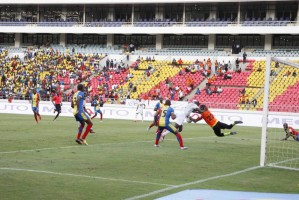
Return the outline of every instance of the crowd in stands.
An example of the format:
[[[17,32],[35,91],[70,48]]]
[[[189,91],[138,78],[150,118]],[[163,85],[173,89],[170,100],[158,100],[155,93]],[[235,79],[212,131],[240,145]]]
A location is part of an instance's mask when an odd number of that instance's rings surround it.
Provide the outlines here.
[[[55,51],[51,48],[27,48],[24,53],[24,57],[20,57],[17,55],[10,57],[8,56],[8,52],[4,49],[1,50],[0,65],[1,76],[0,87],[0,95],[4,99],[14,95],[14,99],[28,99],[32,89],[36,88],[38,93],[40,93],[42,100],[49,100],[53,93],[62,93],[64,100],[69,100],[71,93],[65,92],[74,85],[86,81],[87,83],[91,74],[97,72],[99,69],[98,60],[102,59],[105,55],[100,54],[95,54],[89,55],[67,51],[63,53]]]
[[[174,71],[176,72],[174,74],[165,76],[162,71],[161,77],[165,77],[165,79],[162,79],[160,83],[156,85],[147,92],[140,94],[141,98],[150,99],[168,98],[172,100],[181,100],[193,90],[198,84],[202,82],[204,78],[201,74],[202,69],[200,69],[199,64],[194,62],[188,61],[184,62],[181,57],[177,60],[173,57],[172,61],[167,63],[167,65],[163,65],[162,68],[169,67],[168,70],[169,74]],[[153,74],[154,72],[149,66],[147,72],[149,74]],[[159,74],[155,74],[156,78],[160,77],[160,72]]]
[[[94,96],[98,95],[106,101],[111,101],[111,103],[125,103],[125,99],[132,98],[132,93],[138,93],[138,98],[151,99],[168,98],[172,100],[182,100],[195,89],[195,95],[189,99],[196,99],[201,102],[218,100],[224,103],[231,102],[242,106],[238,108],[255,108],[261,101],[256,99],[251,93],[246,94],[247,80],[251,72],[262,73],[266,70],[259,61],[253,70],[252,64],[254,61],[247,60],[248,66],[244,69],[239,65],[245,61],[236,59],[235,62],[227,61],[220,62],[216,60],[212,62],[210,58],[204,59],[197,59],[193,61],[186,61],[181,58],[174,58],[163,65],[156,66],[156,58],[147,56],[146,58],[140,57],[130,66],[125,61],[108,58],[102,54],[84,54],[77,52],[73,49],[67,49],[63,53],[50,47],[42,48],[37,48],[29,47],[24,52],[24,57],[19,57],[19,55],[9,56],[8,50],[0,49],[0,98],[8,99],[10,101],[14,98],[15,99],[27,100],[34,87],[41,96],[42,100],[49,100],[54,93],[59,93],[63,96],[63,101],[70,101],[78,83],[83,83],[89,102]],[[292,77],[297,77],[298,71],[289,69],[284,70],[282,74],[277,62],[271,69],[270,75],[275,77],[281,74],[283,78]],[[152,86],[148,86],[148,91],[139,91],[140,84],[147,84],[154,79],[160,78],[158,83]],[[141,72],[143,79],[138,81],[132,81],[137,71]],[[203,80],[207,80],[205,87],[197,88]],[[168,73],[167,69],[173,69],[171,77]],[[104,66],[100,66],[100,61],[105,58],[104,63]],[[166,72],[159,69],[167,67]],[[127,84],[128,88],[123,87]],[[224,101],[226,97],[228,101]]]
[[[33,88],[37,88],[37,91],[43,100],[49,100],[53,93],[61,93],[64,101],[69,101],[76,90],[74,86],[79,83],[83,83],[85,87],[87,95],[90,96],[89,101],[93,96],[98,95],[109,100],[123,103],[126,98],[130,98],[130,94],[137,91],[137,86],[130,82],[134,75],[129,70],[139,70],[140,63],[146,63],[147,67],[144,71],[145,76],[149,78],[156,71],[151,65],[155,60],[154,56],[144,58],[139,56],[132,69],[122,61],[118,61],[115,59],[106,59],[106,65],[100,68],[99,61],[107,55],[97,54],[83,54],[75,52],[75,50],[66,49],[65,54],[56,50],[49,48],[28,48],[24,53],[24,59],[17,56],[9,57],[7,51],[1,50],[1,82],[0,89],[2,98],[7,98],[12,95],[16,99],[28,99],[30,93]],[[215,61],[215,74],[211,77],[211,71],[212,63],[210,58],[200,61],[198,59],[191,63],[185,64],[181,57],[178,60],[173,59],[171,65],[179,70],[176,78],[167,78],[162,82],[163,86],[157,85],[147,93],[140,97],[144,98],[159,99],[160,97],[167,98],[174,100],[181,100],[193,90],[204,78],[208,78],[207,88],[205,89],[208,94],[216,93],[219,94],[223,91],[221,87],[217,87],[211,88],[211,83],[221,77],[224,79],[232,79],[230,72],[232,69],[231,63],[229,63]],[[129,82],[129,90],[124,93],[122,85]],[[201,91],[199,89],[196,95],[199,95]],[[168,87],[165,91],[163,87]],[[201,77],[200,79],[195,77]]]
[[[205,103],[214,102],[217,104],[210,105],[217,108],[238,109],[236,105],[241,104],[241,99],[244,98],[242,93],[240,92],[240,88],[246,88],[248,83],[247,84],[247,79],[250,75],[252,71],[252,64],[255,60],[242,60],[236,59],[235,62],[228,61],[224,61],[220,62],[216,60],[214,61],[215,71],[210,74],[209,67],[207,67],[207,72],[203,71],[203,75],[207,78],[206,86],[201,89],[197,88],[195,95],[191,98]],[[241,61],[246,66],[239,66]],[[208,59],[207,66],[212,65]],[[248,101],[249,97],[247,99],[245,96],[245,103]],[[250,95],[250,100],[252,98]]]

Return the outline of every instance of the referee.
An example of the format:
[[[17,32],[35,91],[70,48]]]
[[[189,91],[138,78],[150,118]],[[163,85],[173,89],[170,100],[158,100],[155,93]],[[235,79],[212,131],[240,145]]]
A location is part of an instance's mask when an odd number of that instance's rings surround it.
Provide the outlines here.
[[[53,97],[52,102],[54,105],[55,106],[54,113],[57,112],[57,114],[54,119],[53,121],[58,117],[61,112],[61,104],[62,106],[61,100],[62,102],[61,95],[59,93],[55,93],[57,94]]]

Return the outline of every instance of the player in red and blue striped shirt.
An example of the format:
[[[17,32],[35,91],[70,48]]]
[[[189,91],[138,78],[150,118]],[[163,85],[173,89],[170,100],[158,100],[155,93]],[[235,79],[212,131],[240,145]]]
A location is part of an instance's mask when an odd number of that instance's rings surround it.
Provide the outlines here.
[[[79,144],[83,144],[88,145],[87,141],[86,143],[86,138],[91,129],[93,125],[88,115],[89,114],[86,114],[84,107],[84,101],[85,97],[84,90],[84,86],[81,84],[80,83],[77,87],[78,91],[74,94],[71,106],[72,106],[75,119],[80,123],[78,130],[78,132],[76,142]],[[87,126],[84,133],[82,137],[81,138],[81,134],[84,128],[85,124],[86,122],[87,124]]]

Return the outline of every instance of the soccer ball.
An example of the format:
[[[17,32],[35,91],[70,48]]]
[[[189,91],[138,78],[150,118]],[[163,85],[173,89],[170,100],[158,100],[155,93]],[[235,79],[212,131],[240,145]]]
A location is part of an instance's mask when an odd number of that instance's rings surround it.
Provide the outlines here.
[[[200,114],[196,113],[192,113],[189,115],[190,116],[186,118],[187,123],[191,123],[193,121],[190,119],[197,120],[199,119],[200,121],[202,117]]]

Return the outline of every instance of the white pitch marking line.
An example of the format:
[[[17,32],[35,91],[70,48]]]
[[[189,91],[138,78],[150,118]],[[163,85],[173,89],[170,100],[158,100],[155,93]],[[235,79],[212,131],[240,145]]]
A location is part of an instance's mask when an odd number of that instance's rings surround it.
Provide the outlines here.
[[[36,173],[40,173],[57,175],[64,176],[78,177],[87,178],[104,180],[113,181],[125,182],[143,184],[157,185],[162,186],[173,187],[174,185],[165,184],[159,183],[150,182],[140,181],[129,180],[123,179],[119,179],[102,177],[85,175],[76,174],[64,173],[48,171],[38,170],[29,169],[11,168],[0,168],[0,170],[20,171],[22,171]]]
[[[227,174],[211,177],[210,178],[202,179],[187,183],[179,185],[172,186],[162,189],[158,190],[148,193],[141,195],[140,195],[125,199],[126,200],[135,200],[140,199],[154,195],[158,194],[171,190],[188,186],[200,183],[203,183],[212,180],[220,179],[220,178],[232,176],[243,173],[255,170],[261,168],[260,166],[256,166],[254,167],[253,167],[238,171]]]

